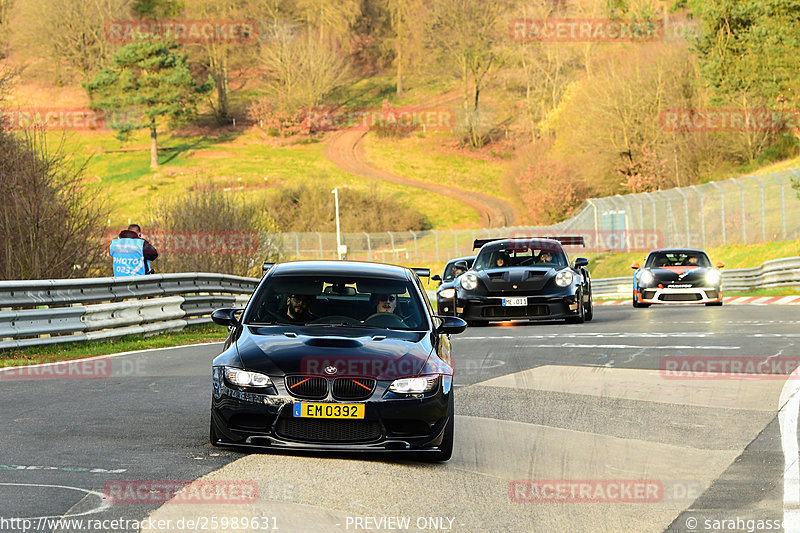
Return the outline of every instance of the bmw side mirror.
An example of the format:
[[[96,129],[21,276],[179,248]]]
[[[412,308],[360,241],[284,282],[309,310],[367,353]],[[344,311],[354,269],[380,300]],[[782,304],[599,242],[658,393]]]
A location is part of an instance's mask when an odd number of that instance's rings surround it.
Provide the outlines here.
[[[575,259],[574,268],[577,269],[583,267],[588,266],[589,262],[588,258],[579,257]]]
[[[457,334],[461,333],[467,328],[467,322],[460,318],[452,316],[435,316],[442,322],[436,330],[439,334]]]
[[[233,327],[239,325],[239,320],[237,315],[243,311],[243,309],[231,308],[221,308],[213,311],[211,317],[213,322],[219,325]]]

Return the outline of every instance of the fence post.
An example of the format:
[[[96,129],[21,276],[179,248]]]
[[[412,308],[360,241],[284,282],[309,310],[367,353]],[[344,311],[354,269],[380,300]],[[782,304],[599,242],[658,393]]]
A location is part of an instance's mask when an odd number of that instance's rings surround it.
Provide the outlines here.
[[[594,233],[595,249],[596,253],[599,253],[599,243],[598,212],[597,207],[593,199],[588,199],[588,201],[593,208],[594,212]]]
[[[368,257],[367,260],[370,261],[372,260],[372,256],[371,243],[370,237],[368,233],[364,232],[366,239],[368,253]]]
[[[687,242],[686,240],[686,247],[690,247],[691,245],[690,229],[689,222],[689,216],[688,209],[689,211],[688,203],[688,199],[686,195],[679,186],[679,188],[674,189],[682,196],[684,203],[685,225]]]
[[[296,259],[300,259],[300,251],[299,240],[299,236],[297,232],[294,232],[295,237],[296,249]]]
[[[747,240],[745,210],[745,201],[744,190],[743,186],[739,182],[739,178],[734,178],[732,181],[739,187],[740,191],[741,210],[742,232],[742,244],[747,244]]]
[[[420,261],[419,257],[418,256],[417,235],[416,234],[413,230],[409,230],[413,238],[414,242],[414,249],[415,261]]]
[[[722,237],[722,245],[726,246],[727,242],[726,235],[725,212],[724,193],[717,183],[715,181],[711,181],[710,184],[719,191],[720,195],[720,218]]]
[[[439,244],[438,231],[433,229],[435,244],[436,262],[440,261]]]
[[[397,262],[397,252],[395,248],[395,245],[392,233],[388,231],[386,232],[389,236],[391,244],[392,250],[392,254],[393,252],[395,262]]]
[[[454,229],[449,230],[453,233],[453,243],[454,241],[453,257],[454,257],[458,256],[458,252],[457,235]]]
[[[766,233],[765,207],[765,197],[764,186],[762,182],[755,176],[750,177],[757,182],[760,188],[760,197],[761,219],[762,241],[763,243],[767,242]]]
[[[689,187],[696,192],[700,202],[700,211],[701,233],[701,247],[706,248],[705,222],[704,203],[704,196],[702,192],[697,186],[693,185]]]
[[[318,251],[318,259],[322,259],[323,255],[323,248],[322,237],[320,232],[315,232],[318,237],[318,242],[319,246]]]

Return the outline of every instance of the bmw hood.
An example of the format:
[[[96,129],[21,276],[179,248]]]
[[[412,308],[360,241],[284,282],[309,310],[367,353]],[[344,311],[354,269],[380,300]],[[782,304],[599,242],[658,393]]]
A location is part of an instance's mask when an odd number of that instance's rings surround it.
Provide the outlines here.
[[[330,377],[368,377],[387,380],[419,375],[433,349],[425,334],[417,332],[404,332],[369,329],[338,327],[334,328],[302,327],[288,332],[283,328],[246,326],[246,330],[237,342],[238,352],[245,369],[271,375],[303,374]]]

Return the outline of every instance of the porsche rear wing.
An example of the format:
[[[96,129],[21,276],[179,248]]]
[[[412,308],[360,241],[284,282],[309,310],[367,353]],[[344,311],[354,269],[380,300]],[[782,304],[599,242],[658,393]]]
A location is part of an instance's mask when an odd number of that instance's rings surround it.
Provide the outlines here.
[[[419,277],[423,277],[430,278],[431,274],[430,273],[430,268],[420,268],[414,267],[410,269]]]
[[[585,246],[584,237],[582,236],[541,236],[537,237],[523,237],[503,238],[481,239],[475,239],[473,243],[473,249],[477,249],[488,243],[503,240],[527,241],[546,240],[554,240],[559,242],[565,246]]]

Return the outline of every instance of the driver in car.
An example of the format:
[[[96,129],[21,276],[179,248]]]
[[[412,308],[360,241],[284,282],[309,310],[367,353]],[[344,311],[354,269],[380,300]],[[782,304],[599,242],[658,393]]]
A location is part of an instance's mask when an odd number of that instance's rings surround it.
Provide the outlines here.
[[[370,305],[373,310],[374,308],[374,313],[394,313],[397,305],[397,299],[396,295],[390,294],[373,294],[370,298]]]
[[[317,317],[310,313],[309,309],[315,298],[313,295],[299,294],[292,294],[286,298],[286,310],[283,318],[289,323],[298,324],[303,324],[313,320]]]

